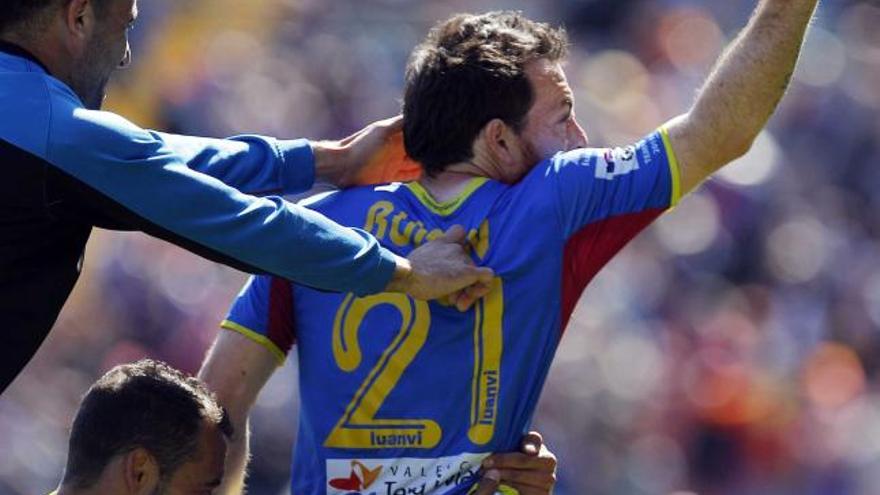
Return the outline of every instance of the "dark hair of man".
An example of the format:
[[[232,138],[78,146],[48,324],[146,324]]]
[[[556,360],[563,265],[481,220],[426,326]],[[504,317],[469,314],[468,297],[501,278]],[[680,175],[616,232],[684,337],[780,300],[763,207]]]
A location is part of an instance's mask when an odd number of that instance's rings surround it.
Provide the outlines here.
[[[566,57],[568,41],[565,30],[527,19],[521,12],[496,11],[480,15],[459,14],[434,26],[423,43],[416,47],[407,66],[403,109],[404,121],[404,142],[408,155],[421,163],[428,175],[435,175],[451,164],[473,158],[472,145],[481,129],[493,119],[499,118],[518,132],[524,127],[526,115],[534,100],[533,89],[524,72],[527,63],[541,58],[556,62]]]
[[[67,5],[70,0],[2,0],[4,5],[0,9],[0,34],[6,34],[10,31],[16,31],[18,35],[25,34],[21,31],[39,28],[49,7],[55,5]],[[109,0],[94,0],[95,6],[101,13]]]
[[[77,489],[84,489],[94,485],[109,462],[116,456],[128,453],[140,447],[149,452],[157,461],[161,478],[166,482],[176,470],[196,454],[201,427],[206,420],[217,425],[227,438],[232,435],[232,426],[224,410],[219,406],[214,397],[198,379],[186,375],[163,363],[150,360],[142,360],[136,363],[121,365],[113,368],[98,380],[85,395],[73,423],[69,443],[68,460],[63,483]]]

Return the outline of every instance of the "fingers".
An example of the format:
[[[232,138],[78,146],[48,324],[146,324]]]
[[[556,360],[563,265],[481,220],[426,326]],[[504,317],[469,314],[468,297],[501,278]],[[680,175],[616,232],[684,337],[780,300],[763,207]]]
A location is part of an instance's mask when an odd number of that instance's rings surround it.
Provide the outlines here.
[[[452,295],[447,301],[466,311],[477,300],[491,291],[495,272],[491,268],[475,266],[472,258],[465,246],[466,238],[465,230],[460,224],[451,227],[441,236],[420,246],[409,253],[407,257],[412,267],[411,274],[406,281],[406,287],[399,287],[403,291],[416,298],[426,300],[436,299]]]
[[[525,435],[521,441],[520,447],[520,451],[525,454],[535,456],[539,453],[543,444],[543,439],[540,433],[535,431],[531,431]]]
[[[521,485],[513,483],[506,483],[502,478],[502,484],[511,488],[515,489],[519,495],[549,495],[553,493],[553,486],[547,487],[536,487],[525,485]]]
[[[539,494],[550,494],[556,482],[556,475],[555,470],[539,469],[528,469],[524,470],[516,469],[506,469],[494,468],[486,471],[487,473],[494,471],[498,472],[500,476],[500,480],[499,484],[516,489],[520,495]]]
[[[446,231],[441,239],[447,242],[460,244],[464,245],[466,240],[466,233],[464,228],[460,225],[453,225]]]
[[[471,270],[475,277],[477,283],[489,286],[492,282],[495,275],[494,271],[491,268],[483,266],[481,267],[474,266]],[[482,297],[485,293],[479,296]]]
[[[492,287],[492,281],[494,277],[494,271],[487,267],[481,267],[473,266],[466,252],[462,250],[461,254],[465,262],[471,266],[466,266],[462,276],[466,285],[452,296],[451,300],[459,311],[466,311],[478,300],[490,292]],[[461,225],[452,225],[444,234],[441,240],[448,243],[452,243],[464,246],[467,242],[466,231]]]
[[[555,455],[547,449],[540,434],[533,431],[523,436],[520,445],[521,452],[504,453],[494,454],[483,460],[482,465],[483,470],[497,470],[501,475],[501,484],[515,488],[522,495],[545,495],[551,493],[556,481],[556,471],[557,461]]]
[[[466,266],[455,278],[454,282],[456,286],[451,297],[451,302],[453,302],[460,311],[465,311],[471,307],[476,301],[490,292],[494,273],[491,268],[483,267]]]
[[[374,125],[381,128],[388,133],[392,133],[400,131],[403,129],[403,114],[398,114],[398,115],[375,122]]]
[[[370,124],[341,140],[340,144],[344,146],[348,145],[362,137],[371,134],[375,131],[377,135],[377,138],[386,139],[396,132],[401,132],[403,127],[403,115],[398,115],[392,117],[377,121]]]
[[[343,147],[351,145],[354,141],[367,134],[368,134],[374,125],[375,124],[371,124],[367,126],[344,138],[339,141],[339,145]]]
[[[531,487],[546,490],[554,486],[556,480],[554,472],[549,471],[527,470],[503,469],[497,469],[501,476],[500,483],[514,488],[523,487]]]
[[[466,311],[481,298],[491,292],[492,287],[491,283],[479,281],[478,282],[464,289],[455,295],[453,300],[457,309],[462,312]]]
[[[555,456],[550,452],[545,450],[543,455],[537,456],[529,455],[517,452],[494,454],[483,461],[482,466],[487,469],[536,470],[555,471],[557,463]]]
[[[477,490],[472,495],[494,495],[501,478],[501,473],[496,470],[489,470],[483,473],[482,477],[477,486]]]

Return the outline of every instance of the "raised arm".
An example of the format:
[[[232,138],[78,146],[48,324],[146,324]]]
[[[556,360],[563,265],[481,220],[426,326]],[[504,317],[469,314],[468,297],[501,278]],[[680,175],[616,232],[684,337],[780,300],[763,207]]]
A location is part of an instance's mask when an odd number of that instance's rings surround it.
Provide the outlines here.
[[[777,106],[790,82],[807,28],[819,0],[761,0],[746,28],[738,35],[719,60],[689,112],[671,121],[666,127],[679,163],[682,192],[689,192],[718,169],[747,152]]]
[[[226,409],[235,431],[228,445],[225,475],[222,484],[215,492],[220,495],[238,495],[243,493],[247,465],[249,458],[249,432],[248,415],[259,393],[277,367],[276,359],[268,349],[237,333],[229,331],[221,331],[215,340],[198,375],[216,395],[219,403]]]

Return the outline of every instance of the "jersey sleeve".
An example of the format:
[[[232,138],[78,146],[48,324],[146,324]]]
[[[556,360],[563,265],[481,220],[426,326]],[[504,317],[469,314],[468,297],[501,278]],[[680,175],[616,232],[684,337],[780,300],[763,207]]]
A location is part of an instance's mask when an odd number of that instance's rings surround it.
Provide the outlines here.
[[[560,154],[554,157],[546,173],[546,177],[558,201],[558,213],[564,238],[568,239],[588,225],[614,217],[659,209],[664,210],[674,205],[679,199],[680,193],[678,165],[665,130],[661,128],[633,145],[615,149],[583,149]]]
[[[276,358],[279,365],[283,363],[295,342],[295,328],[293,306],[293,293],[291,283],[276,277],[262,275],[251,276],[234,301],[225,320],[221,324],[222,328],[239,333],[269,350]]]
[[[294,194],[305,191],[313,186],[315,178],[315,164],[313,152],[308,140],[302,139],[285,141],[257,135],[244,135],[223,139],[217,139],[179,135],[150,131],[153,137],[162,142],[186,163],[192,169],[214,177],[243,192],[257,196]]]
[[[261,198],[246,194],[224,183],[218,176],[256,189],[272,183],[307,184],[309,178],[266,179],[263,175],[283,175],[273,163],[287,154],[293,162],[304,148],[251,137],[228,141],[187,139],[149,132],[112,113],[93,111],[55,100],[53,104],[47,149],[39,155],[79,185],[79,197],[96,204],[92,209],[113,213],[119,222],[182,246],[201,255],[251,273],[270,273],[318,289],[355,293],[361,295],[380,292],[391,278],[395,267],[395,256],[366,232],[343,227],[315,212],[275,197]],[[256,170],[267,165],[272,172],[265,173]]]

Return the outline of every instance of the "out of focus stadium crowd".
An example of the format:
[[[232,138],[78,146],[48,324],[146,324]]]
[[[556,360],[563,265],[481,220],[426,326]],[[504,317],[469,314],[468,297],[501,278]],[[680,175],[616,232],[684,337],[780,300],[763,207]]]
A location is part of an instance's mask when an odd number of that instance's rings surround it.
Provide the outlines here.
[[[587,289],[562,342],[534,422],[560,460],[557,494],[725,494],[872,495],[880,493],[880,53],[880,3],[869,0],[823,1],[790,93],[750,153],[659,220],[610,264]],[[434,22],[456,12],[511,8],[567,28],[573,44],[567,71],[577,99],[576,111],[594,146],[628,144],[686,108],[722,47],[745,22],[755,1],[703,0],[431,0],[188,0],[141,1],[141,19],[131,38],[136,61],[111,90],[108,107],[145,126],[200,135],[220,136],[251,132],[287,137],[338,138],[373,120],[397,113],[407,55]],[[149,356],[194,373],[245,276],[142,235],[100,232],[88,247],[83,277],[43,349],[0,400],[0,495],[47,493],[58,483],[65,458],[67,429],[80,396],[94,379],[115,364]],[[295,362],[271,379],[255,410],[251,494],[285,494],[297,408]]]

